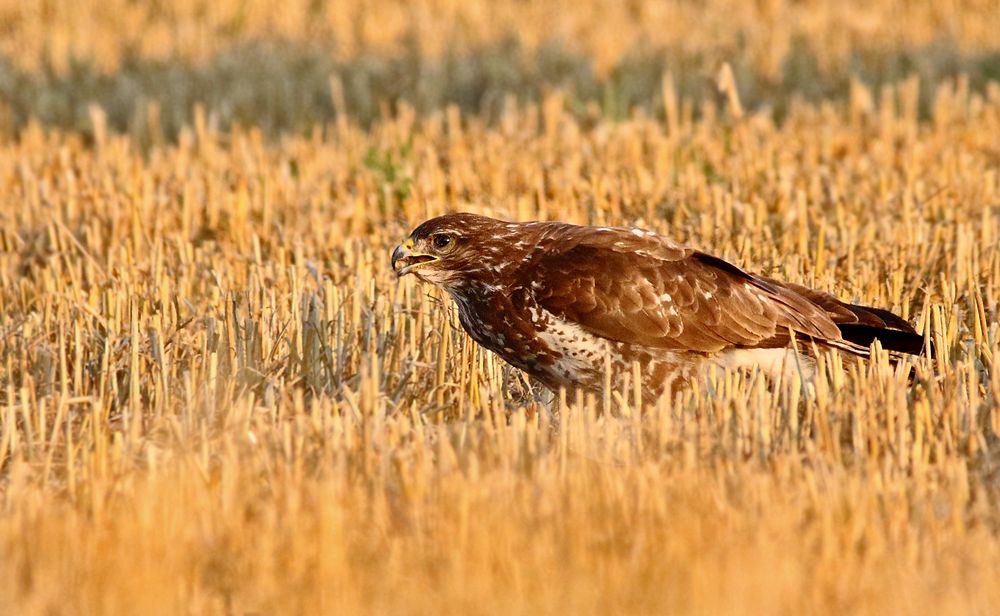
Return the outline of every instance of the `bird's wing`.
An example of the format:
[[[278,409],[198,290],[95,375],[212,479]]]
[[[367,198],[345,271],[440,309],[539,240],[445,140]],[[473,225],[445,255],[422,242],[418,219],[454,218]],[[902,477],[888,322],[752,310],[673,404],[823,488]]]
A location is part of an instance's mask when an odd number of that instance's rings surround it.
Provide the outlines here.
[[[639,239],[603,236],[589,241],[580,241],[565,250],[552,250],[536,260],[528,273],[537,304],[560,318],[576,323],[589,332],[611,340],[657,348],[712,352],[731,347],[771,347],[787,345],[790,331],[801,337],[830,342],[842,342],[838,327],[822,307],[783,285],[749,274],[719,258],[692,250],[657,250],[657,237]]]

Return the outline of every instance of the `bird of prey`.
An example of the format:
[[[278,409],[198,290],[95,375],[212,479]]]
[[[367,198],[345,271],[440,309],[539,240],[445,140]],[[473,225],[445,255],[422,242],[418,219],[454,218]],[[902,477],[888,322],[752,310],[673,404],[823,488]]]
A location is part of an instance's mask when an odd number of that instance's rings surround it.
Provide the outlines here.
[[[456,303],[461,324],[473,340],[553,390],[560,388],[601,391],[608,363],[617,380],[631,374],[638,362],[644,398],[674,391],[712,366],[735,369],[756,368],[773,375],[799,373],[810,379],[817,348],[836,348],[852,356],[867,357],[875,339],[887,350],[907,354],[921,354],[925,341],[906,320],[886,310],[847,303],[827,293],[750,273],[722,259],[675,242],[652,231],[635,228],[582,226],[557,222],[512,223],[467,213],[456,213],[433,218],[419,225],[391,255],[391,266],[399,278],[408,274],[443,288]]]

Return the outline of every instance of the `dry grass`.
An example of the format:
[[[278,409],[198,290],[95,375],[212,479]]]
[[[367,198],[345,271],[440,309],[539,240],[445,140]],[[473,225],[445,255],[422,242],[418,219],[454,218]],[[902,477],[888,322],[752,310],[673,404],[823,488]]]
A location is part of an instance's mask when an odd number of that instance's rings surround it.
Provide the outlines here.
[[[176,140],[145,149],[108,129],[102,111],[92,110],[93,140],[35,125],[0,146],[0,575],[0,611],[8,613],[219,613],[374,612],[987,613],[1000,602],[1000,370],[1000,247],[1000,88],[994,83],[974,92],[964,80],[929,85],[935,102],[928,121],[918,121],[918,84],[911,80],[875,94],[856,83],[846,106],[795,104],[779,125],[766,113],[694,106],[664,80],[662,122],[637,113],[625,121],[581,125],[557,92],[537,106],[508,104],[495,125],[453,109],[419,116],[408,106],[366,130],[345,116],[308,134],[269,141],[256,130],[219,131],[202,113]],[[766,273],[900,312],[936,340],[940,355],[893,368],[884,360],[843,371],[831,355],[811,397],[789,383],[771,387],[754,376],[727,374],[657,406],[638,408],[628,391],[605,392],[606,400],[530,401],[530,385],[464,337],[446,297],[389,271],[388,252],[415,222],[447,210],[470,210],[513,218],[643,224]],[[873,22],[913,34],[932,5],[916,3],[909,20]],[[977,25],[961,10],[954,24]],[[709,2],[709,15],[732,7]],[[110,32],[135,32],[116,21]]]
[[[735,0],[667,0],[663,2],[602,0],[571,1],[471,0],[463,2],[444,0],[289,0],[280,4],[263,0],[176,0],[172,2],[136,2],[132,0],[52,0],[38,3],[0,0],[0,19],[6,26],[0,52],[15,57],[20,65],[37,70],[49,64],[62,71],[76,61],[92,61],[111,72],[130,57],[205,61],[213,54],[235,44],[267,38],[301,41],[329,48],[340,59],[368,53],[395,53],[412,44],[430,58],[456,46],[463,50],[517,39],[531,49],[557,39],[592,58],[600,72],[612,68],[639,43],[653,47],[680,48],[711,63],[731,59],[734,53],[745,52],[756,70],[777,75],[790,49],[801,39],[817,49],[822,63],[843,70],[857,52],[874,53],[947,43],[967,52],[995,51],[1000,19],[992,0],[879,0],[765,0],[754,2]]]
[[[745,104],[783,117],[796,100],[844,102],[855,80],[875,90],[916,75],[922,81],[918,111],[927,117],[936,85],[964,74],[975,92],[1000,78],[1000,50],[995,43],[1000,21],[994,0],[789,0],[585,0],[468,0],[460,2],[435,0],[181,0],[161,1],[111,0],[0,0],[0,137],[17,135],[30,118],[90,136],[89,105],[101,105],[112,128],[128,133],[144,148],[193,123],[191,110],[199,103],[213,122],[259,127],[269,139],[287,131],[302,134],[345,113],[362,123],[383,120],[403,100],[421,114],[455,104],[465,113],[496,120],[507,97],[538,103],[551,90],[565,91],[568,107],[586,124],[597,118],[625,119],[634,107],[657,115],[662,109],[661,76],[670,73],[677,93],[697,106],[714,97],[713,77],[723,62],[730,63]]]

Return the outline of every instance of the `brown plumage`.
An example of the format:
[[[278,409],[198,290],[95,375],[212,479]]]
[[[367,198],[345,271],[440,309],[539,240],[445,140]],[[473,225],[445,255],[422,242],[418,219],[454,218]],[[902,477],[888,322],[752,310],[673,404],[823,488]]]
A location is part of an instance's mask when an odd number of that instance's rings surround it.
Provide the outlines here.
[[[510,223],[471,214],[453,214],[431,219],[418,226],[392,254],[392,266],[400,277],[409,273],[445,289],[457,303],[462,328],[477,342],[550,387],[599,389],[604,381],[605,362],[609,359],[616,376],[630,375],[634,361],[640,364],[645,394],[653,397],[714,365],[737,368],[759,366],[767,372],[811,371],[813,346],[836,348],[864,358],[876,338],[889,351],[920,353],[924,340],[905,320],[885,310],[845,303],[826,293],[751,274],[719,258],[675,243],[653,232],[630,228],[581,226],[551,222]],[[800,355],[789,350],[797,345]]]

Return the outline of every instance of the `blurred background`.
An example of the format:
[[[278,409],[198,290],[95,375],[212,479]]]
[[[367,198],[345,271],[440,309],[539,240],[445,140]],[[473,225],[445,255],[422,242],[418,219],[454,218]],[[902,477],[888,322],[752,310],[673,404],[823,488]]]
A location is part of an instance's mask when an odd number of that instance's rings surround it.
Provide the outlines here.
[[[569,0],[534,2],[519,0],[286,0],[148,0],[1,0],[0,5],[0,134],[14,135],[30,121],[89,133],[93,131],[92,105],[102,107],[109,127],[145,143],[174,138],[200,106],[215,126],[254,125],[269,133],[309,130],[340,115],[366,125],[406,104],[422,114],[456,104],[462,111],[495,120],[509,103],[535,101],[554,88],[564,92],[566,108],[583,121],[626,117],[635,111],[662,116],[665,90],[689,102],[693,115],[716,96],[715,77],[723,61],[730,63],[744,106],[783,117],[797,100],[847,102],[860,85],[872,89],[917,76],[920,115],[930,114],[936,83],[963,74],[974,92],[1000,77],[1000,11],[993,0],[665,0],[661,1]]]

